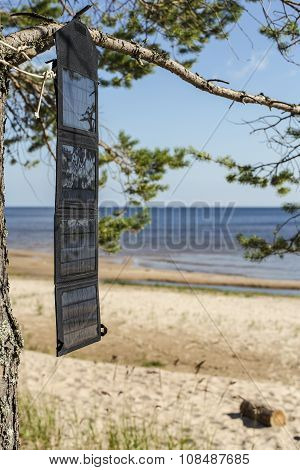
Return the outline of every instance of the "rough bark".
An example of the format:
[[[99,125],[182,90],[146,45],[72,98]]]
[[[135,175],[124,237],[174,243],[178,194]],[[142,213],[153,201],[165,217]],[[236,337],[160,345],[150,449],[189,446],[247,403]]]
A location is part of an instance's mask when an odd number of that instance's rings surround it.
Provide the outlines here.
[[[247,400],[243,400],[240,406],[240,412],[242,417],[246,417],[267,427],[273,426],[278,427],[284,426],[286,423],[286,416],[282,410],[276,409],[267,408],[263,405],[256,404],[251,402]]]
[[[19,358],[23,343],[17,322],[13,316],[9,296],[9,285],[7,269],[8,263],[8,259],[6,237],[6,229],[4,209],[5,205],[4,190],[4,140],[5,118],[5,105],[8,88],[8,81],[4,69],[0,70],[0,449],[8,450],[18,448],[19,434],[19,429],[17,407],[17,389]]]
[[[276,109],[296,115],[300,115],[300,104],[287,103],[277,99],[266,96],[262,93],[258,94],[252,94],[242,90],[235,90],[216,85],[213,80],[209,80],[187,69],[179,63],[169,58],[166,54],[158,53],[157,51],[148,49],[136,43],[116,38],[99,30],[91,29],[90,32],[95,44],[110,50],[131,56],[140,62],[144,60],[149,63],[154,64],[169,71],[200,90],[229,100],[246,104],[255,104]],[[27,54],[32,57],[50,48],[54,43],[54,35],[57,30],[64,26],[63,24],[53,23],[49,23],[22,30],[8,36],[4,39],[11,47],[25,49]],[[5,60],[15,65],[23,63],[26,59],[22,52],[18,53],[1,43],[0,46],[0,57]]]

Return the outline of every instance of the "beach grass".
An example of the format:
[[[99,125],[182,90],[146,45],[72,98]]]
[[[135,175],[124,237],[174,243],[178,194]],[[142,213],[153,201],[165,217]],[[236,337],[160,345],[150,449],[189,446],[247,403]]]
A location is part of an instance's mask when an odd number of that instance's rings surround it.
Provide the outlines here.
[[[32,396],[28,393],[24,393],[19,397],[20,425],[20,437],[21,449],[44,450],[46,449],[59,448],[61,443],[61,433],[57,417],[57,408],[54,400],[42,403],[36,402]]]
[[[247,298],[252,297],[281,297],[285,298],[288,295],[270,291],[268,293],[267,288],[262,292],[253,288],[253,291],[243,290],[235,290],[234,286],[226,286],[226,291],[220,287],[216,286],[209,287],[198,285],[189,285],[188,283],[185,285],[179,285],[175,281],[174,283],[170,282],[166,284],[160,281],[147,284],[146,282],[133,281],[121,280],[122,279],[116,280],[104,279],[102,282],[103,284],[124,286],[141,287],[151,289],[151,288],[160,289],[172,289],[172,291],[185,292],[196,292],[200,291],[202,293],[214,294],[215,293],[226,296],[235,296]],[[296,295],[291,298],[300,298]],[[294,292],[297,292],[296,288]]]
[[[59,405],[57,400],[46,398],[35,400],[28,392],[22,394],[19,399],[20,421],[20,448],[24,450],[46,450],[67,448],[77,450],[85,449],[114,450],[182,449],[196,449],[196,444],[183,428],[176,436],[168,432],[168,429],[159,425],[155,415],[151,420],[139,420],[130,413],[123,414],[118,421],[112,419],[108,416],[101,433],[97,428],[96,420],[91,418],[80,419],[75,411],[64,417],[60,416]]]
[[[162,368],[166,365],[165,364],[158,360],[143,360],[141,364],[142,367],[151,368]]]

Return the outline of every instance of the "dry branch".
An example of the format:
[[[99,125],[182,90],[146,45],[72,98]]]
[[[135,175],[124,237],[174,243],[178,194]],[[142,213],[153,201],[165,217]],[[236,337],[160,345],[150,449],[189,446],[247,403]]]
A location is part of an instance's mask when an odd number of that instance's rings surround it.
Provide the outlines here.
[[[130,56],[139,61],[144,61],[158,66],[169,71],[199,89],[214,95],[245,104],[256,104],[268,107],[270,109],[274,108],[295,115],[300,115],[300,104],[287,103],[261,94],[256,95],[248,93],[242,90],[235,90],[217,85],[199,75],[187,69],[181,64],[169,58],[167,54],[148,49],[136,43],[131,42],[108,35],[99,30],[91,29],[90,32],[95,44],[101,47]],[[26,46],[26,52],[31,58],[51,48],[54,43],[54,33],[65,25],[51,22],[50,24],[43,24],[16,32],[6,37],[5,40],[9,45],[0,44],[0,58],[15,65],[19,65],[25,61],[24,56],[13,51],[10,46],[18,49],[21,46],[23,51]]]

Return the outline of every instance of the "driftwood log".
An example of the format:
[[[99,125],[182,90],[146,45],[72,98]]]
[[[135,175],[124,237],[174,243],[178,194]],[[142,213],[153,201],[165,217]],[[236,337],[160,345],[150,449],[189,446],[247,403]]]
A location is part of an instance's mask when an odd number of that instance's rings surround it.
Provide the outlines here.
[[[275,426],[276,427],[280,427],[285,425],[287,420],[285,414],[282,410],[278,409],[271,409],[264,407],[266,406],[256,404],[246,400],[243,400],[240,406],[240,412],[242,417],[246,417],[263,425],[267,427]]]

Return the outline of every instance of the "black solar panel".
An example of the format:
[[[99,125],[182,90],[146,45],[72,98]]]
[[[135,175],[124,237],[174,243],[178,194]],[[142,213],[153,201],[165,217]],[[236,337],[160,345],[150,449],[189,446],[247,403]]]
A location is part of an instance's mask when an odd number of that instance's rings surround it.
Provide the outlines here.
[[[95,82],[85,77],[80,74],[67,69],[63,69],[63,125],[69,127],[83,130],[91,132],[96,132],[96,89]]]
[[[56,275],[57,280],[68,279],[71,277],[78,277],[97,274],[97,219],[93,213],[81,214],[80,210],[78,214],[73,210],[62,215],[56,214],[55,218],[56,250],[59,257],[56,263],[57,270]]]
[[[68,145],[66,144],[62,146],[62,188],[65,190],[80,190],[95,191],[96,187],[96,160],[97,156],[95,150],[88,149],[82,146]]]
[[[99,320],[99,313],[98,290],[97,282],[87,283],[83,284],[82,282],[79,284],[71,284],[64,286],[56,287],[56,304],[57,308],[60,313],[57,324],[57,355],[62,355],[89,344],[93,343],[98,340],[101,335]]]
[[[98,288],[98,133],[97,76],[98,54],[87,29],[79,20],[75,19],[56,33],[57,64],[56,68],[57,124],[57,161],[55,231],[55,284],[57,335],[57,355],[62,355],[101,339],[101,331]]]
[[[98,203],[98,150],[90,139],[83,135],[65,131],[58,135],[57,150],[57,175],[56,208],[61,208],[74,206],[97,211]]]

